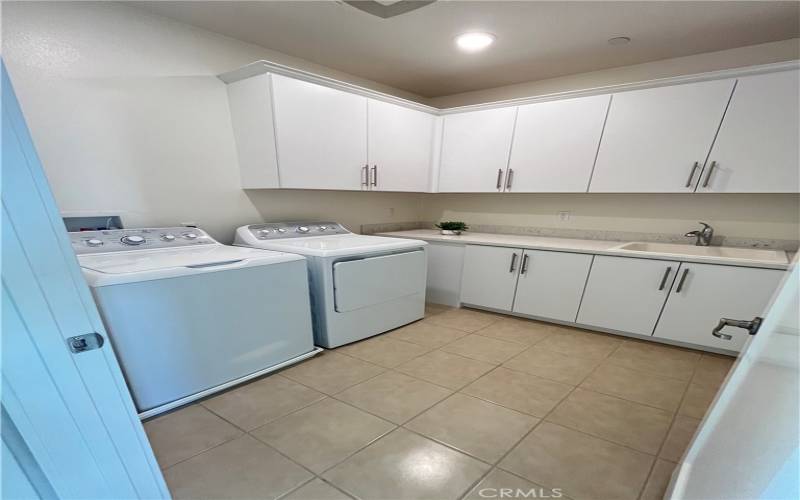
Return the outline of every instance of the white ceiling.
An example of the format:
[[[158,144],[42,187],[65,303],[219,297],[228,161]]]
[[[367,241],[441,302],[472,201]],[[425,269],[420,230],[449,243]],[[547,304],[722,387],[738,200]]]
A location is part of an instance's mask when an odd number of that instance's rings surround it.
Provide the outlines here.
[[[666,1],[617,2],[441,1],[389,19],[376,17],[337,1],[180,1],[134,2],[140,7],[171,18],[426,97],[432,97],[657,60],[798,37],[800,33],[800,2]],[[497,42],[485,52],[474,54],[460,53],[453,44],[453,36],[469,30],[483,30],[497,34]],[[622,35],[632,37],[631,44],[610,47],[606,39]]]

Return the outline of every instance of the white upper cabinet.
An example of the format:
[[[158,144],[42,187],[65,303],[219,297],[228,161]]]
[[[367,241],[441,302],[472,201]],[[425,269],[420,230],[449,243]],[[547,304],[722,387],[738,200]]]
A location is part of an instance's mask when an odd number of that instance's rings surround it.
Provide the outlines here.
[[[446,115],[444,119],[439,184],[439,192],[495,192],[502,191],[505,184],[505,174],[507,168],[516,112],[516,107],[502,108]]]
[[[272,75],[275,128],[281,188],[354,190],[367,189],[364,184],[367,161],[367,98],[362,96],[278,75]]]
[[[430,190],[430,172],[433,137],[434,115],[385,102],[368,99],[368,152],[370,188],[374,190],[424,192]]]
[[[718,80],[626,92],[613,95],[590,186],[589,192],[694,192],[705,160],[711,148],[733,88],[734,80]]]
[[[602,132],[610,95],[597,96],[553,101],[519,106],[509,164],[510,182],[506,182],[507,191],[520,192],[587,192]]]
[[[800,158],[798,154],[800,147],[800,72],[793,70],[745,77],[738,79],[733,95],[698,188],[697,192],[798,192],[800,181]]]

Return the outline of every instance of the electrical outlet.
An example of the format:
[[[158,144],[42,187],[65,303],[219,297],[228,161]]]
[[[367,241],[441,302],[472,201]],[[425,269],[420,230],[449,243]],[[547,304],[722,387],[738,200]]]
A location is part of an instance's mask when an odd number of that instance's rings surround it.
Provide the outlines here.
[[[571,212],[567,211],[559,211],[558,214],[559,221],[564,222],[569,222],[571,218]]]
[[[391,207],[389,208],[388,209],[388,216],[392,218],[394,217],[395,213],[395,208]]]

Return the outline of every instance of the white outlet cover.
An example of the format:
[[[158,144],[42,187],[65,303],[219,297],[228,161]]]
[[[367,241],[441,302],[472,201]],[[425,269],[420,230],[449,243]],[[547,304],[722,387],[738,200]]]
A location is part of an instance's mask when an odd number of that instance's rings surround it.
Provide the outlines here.
[[[571,217],[571,212],[567,211],[561,211],[559,212],[558,213],[558,217],[560,221],[565,222],[569,221]]]

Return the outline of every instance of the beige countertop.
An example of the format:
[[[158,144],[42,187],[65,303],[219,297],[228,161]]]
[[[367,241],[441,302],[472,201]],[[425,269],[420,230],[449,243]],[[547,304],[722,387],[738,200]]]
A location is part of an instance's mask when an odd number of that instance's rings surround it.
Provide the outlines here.
[[[418,230],[377,233],[378,236],[400,237],[441,243],[498,246],[604,255],[638,257],[689,262],[718,264],[777,269],[788,269],[790,261],[785,251],[764,249],[736,249],[732,251],[750,254],[746,256],[692,255],[693,245],[652,244],[664,250],[658,251],[639,251],[620,248],[630,242],[561,238],[507,234],[480,233],[466,232],[458,236],[449,236],[441,235],[438,230]],[[713,253],[717,250],[723,250],[728,247],[702,247],[698,251]]]

